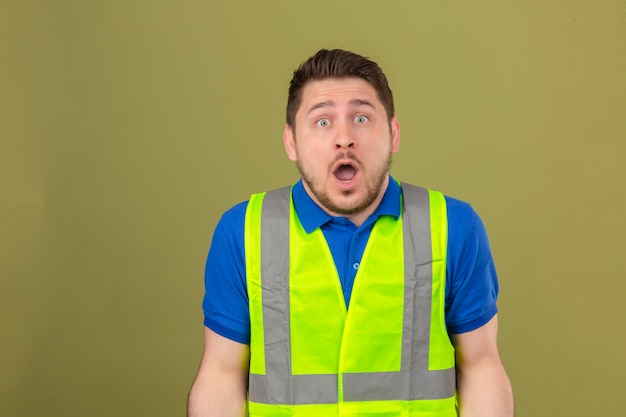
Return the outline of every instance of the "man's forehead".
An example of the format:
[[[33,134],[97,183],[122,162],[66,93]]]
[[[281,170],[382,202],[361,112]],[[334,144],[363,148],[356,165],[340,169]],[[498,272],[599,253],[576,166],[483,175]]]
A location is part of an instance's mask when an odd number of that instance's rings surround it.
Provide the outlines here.
[[[329,78],[331,79],[316,80],[308,82],[303,88],[302,103],[307,107],[306,112],[310,111],[314,107],[329,107],[341,104],[348,104],[353,106],[366,105],[373,107],[377,104],[382,106],[374,88],[367,81],[357,78]]]
[[[313,112],[318,109],[321,109],[337,107],[340,104],[332,100],[325,100],[321,101],[313,101],[307,111],[309,113]],[[366,106],[375,109],[375,105],[368,100],[362,99],[352,99],[347,102],[348,107],[357,107]]]

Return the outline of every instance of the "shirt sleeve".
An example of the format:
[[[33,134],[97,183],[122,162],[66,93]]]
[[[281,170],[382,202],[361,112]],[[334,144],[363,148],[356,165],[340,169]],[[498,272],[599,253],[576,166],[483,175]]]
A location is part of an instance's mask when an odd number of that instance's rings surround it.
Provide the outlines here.
[[[448,246],[446,308],[446,321],[450,335],[472,331],[486,324],[497,313],[498,279],[486,231],[482,221],[473,208],[467,203],[446,196],[448,212]]]
[[[243,202],[226,211],[215,228],[205,267],[205,293],[203,301],[204,325],[220,335],[240,343],[249,344],[250,336],[250,328],[248,298],[245,269],[244,234],[244,225],[247,202]]]

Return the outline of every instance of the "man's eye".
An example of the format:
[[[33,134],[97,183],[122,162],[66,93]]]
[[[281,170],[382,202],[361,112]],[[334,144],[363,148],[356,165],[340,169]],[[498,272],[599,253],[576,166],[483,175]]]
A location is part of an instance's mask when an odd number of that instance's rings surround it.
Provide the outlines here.
[[[325,127],[329,126],[330,122],[328,119],[321,119],[317,121],[317,125],[321,127]]]
[[[367,122],[369,120],[367,116],[362,115],[355,117],[355,122],[359,124],[361,124]]]

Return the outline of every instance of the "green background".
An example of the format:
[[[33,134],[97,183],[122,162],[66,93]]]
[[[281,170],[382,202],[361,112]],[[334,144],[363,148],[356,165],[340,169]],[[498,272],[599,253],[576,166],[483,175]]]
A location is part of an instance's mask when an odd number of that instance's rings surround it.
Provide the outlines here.
[[[626,134],[626,4],[625,0],[501,1],[194,1],[17,0],[0,2],[0,416],[184,416],[186,397],[202,353],[203,268],[213,229],[223,211],[255,192],[278,187],[297,179],[297,171],[284,155],[281,139],[288,82],[294,67],[322,46],[351,49],[378,61],[390,79],[402,128],[402,144],[391,171],[397,178],[440,190],[473,203],[487,226],[501,281],[500,348],[516,394],[518,417],[623,416],[620,393],[626,388],[625,336]]]

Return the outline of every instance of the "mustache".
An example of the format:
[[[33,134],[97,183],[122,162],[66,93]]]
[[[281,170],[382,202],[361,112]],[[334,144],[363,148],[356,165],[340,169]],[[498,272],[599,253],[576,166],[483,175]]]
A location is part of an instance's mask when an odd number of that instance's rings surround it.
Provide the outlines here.
[[[360,166],[361,162],[359,158],[350,151],[345,151],[347,152],[342,152],[337,154],[334,160],[331,165],[331,167],[341,160],[346,159],[348,159],[355,162],[356,164]]]

